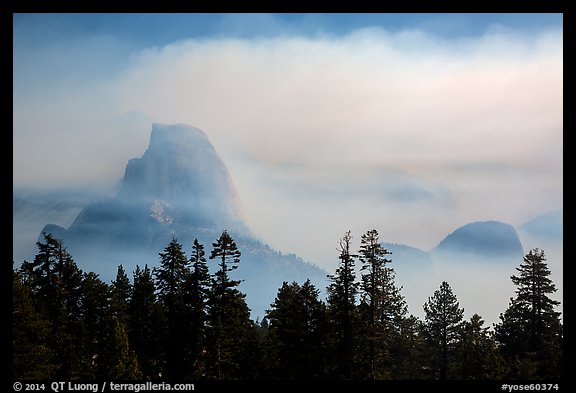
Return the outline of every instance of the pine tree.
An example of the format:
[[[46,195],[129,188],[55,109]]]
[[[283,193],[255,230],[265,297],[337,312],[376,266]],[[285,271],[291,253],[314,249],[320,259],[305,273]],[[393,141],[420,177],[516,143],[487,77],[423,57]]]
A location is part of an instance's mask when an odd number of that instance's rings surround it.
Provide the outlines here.
[[[504,375],[505,368],[504,361],[499,352],[494,339],[493,334],[487,327],[483,327],[484,322],[478,314],[474,314],[469,321],[465,321],[462,328],[458,351],[458,362],[462,379],[471,380],[490,380],[501,379]]]
[[[141,379],[143,375],[139,367],[136,354],[131,348],[129,342],[124,323],[114,315],[110,315],[105,318],[106,324],[106,335],[103,337],[102,350],[100,357],[98,378],[105,380],[137,380]]]
[[[213,248],[209,259],[217,259],[218,263],[218,269],[214,275],[214,287],[220,292],[216,295],[222,298],[227,289],[234,289],[239,285],[241,281],[231,279],[229,273],[238,268],[240,262],[241,252],[239,251],[235,242],[225,229],[217,241],[218,242],[212,243]]]
[[[352,370],[354,357],[355,335],[356,335],[355,326],[357,320],[356,299],[358,292],[358,284],[355,278],[355,256],[351,252],[351,238],[350,231],[347,231],[343,238],[339,240],[340,263],[334,275],[327,275],[331,282],[327,289],[328,295],[327,303],[330,322],[334,342],[333,357],[336,363],[334,373],[334,377],[338,379],[350,379],[352,376]]]
[[[543,250],[536,248],[529,251],[523,258],[523,264],[516,268],[520,275],[511,275],[512,282],[517,286],[515,298],[511,298],[509,307],[500,317],[500,323],[495,326],[495,336],[500,345],[501,351],[512,369],[509,377],[526,379],[556,378],[561,376],[562,348],[563,333],[560,318],[560,313],[553,309],[561,303],[548,297],[556,291],[556,287],[549,277],[550,273]]]
[[[396,353],[393,347],[398,340],[398,336],[400,332],[400,325],[407,312],[407,307],[403,297],[400,293],[400,289],[395,286],[393,269],[387,266],[391,261],[385,257],[391,253],[380,245],[378,231],[371,230],[361,236],[361,244],[359,252],[360,260],[363,264],[361,270],[365,272],[362,276],[361,287],[361,302],[359,307],[360,317],[364,326],[361,341],[367,348],[366,369],[368,373],[367,377],[371,379],[391,377],[391,369],[396,362],[392,355]]]
[[[189,330],[187,334],[189,339],[185,363],[188,371],[185,377],[191,379],[204,377],[205,369],[206,335],[207,307],[207,303],[210,287],[210,276],[205,255],[204,246],[195,239],[192,248],[190,259],[191,269],[184,282],[184,288],[183,299],[188,315],[187,319],[190,323]]]
[[[119,265],[117,269],[116,279],[112,283],[111,291],[112,289],[111,309],[112,313],[125,324],[127,324],[128,310],[132,290],[132,286],[123,266]]]
[[[13,271],[12,302],[12,380],[50,380],[56,368],[54,362],[54,354],[48,344],[48,339],[51,334],[51,326],[49,321],[36,311],[31,290],[24,282],[19,273]]]
[[[130,347],[125,329],[125,322],[128,318],[127,314],[115,315],[115,304],[114,287],[106,284],[94,272],[84,273],[84,278],[82,282],[82,298],[81,302],[82,318],[82,331],[75,333],[82,338],[83,365],[82,374],[83,379],[137,379],[141,377],[135,353]],[[119,269],[121,278],[123,270]],[[124,281],[120,279],[116,283]]]
[[[159,253],[160,259],[160,266],[155,271],[158,298],[165,311],[167,323],[167,334],[164,346],[166,358],[166,379],[171,380],[182,379],[185,369],[185,360],[188,348],[188,334],[187,329],[189,325],[187,310],[184,305],[184,283],[189,274],[188,261],[187,257],[182,249],[182,245],[174,238],[165,248],[163,252]]]
[[[209,356],[207,376],[214,379],[234,379],[250,377],[250,366],[246,357],[251,354],[244,349],[248,343],[257,341],[257,331],[255,325],[250,319],[250,311],[245,301],[245,295],[236,288],[242,281],[230,279],[229,273],[237,268],[240,261],[241,254],[232,238],[225,229],[216,242],[212,244],[213,248],[209,258],[218,260],[218,269],[214,274],[211,280],[211,288],[208,300],[208,323],[207,327]]]
[[[47,319],[52,327],[50,336],[47,341],[48,348],[54,353],[54,357],[58,362],[53,377],[57,379],[67,379],[77,377],[81,371],[77,368],[83,364],[80,346],[76,332],[82,331],[80,309],[82,273],[66,249],[61,240],[54,238],[51,234],[43,233],[44,242],[36,242],[39,250],[32,262],[24,262],[20,270],[24,280],[31,289],[36,309],[43,318]]]
[[[258,359],[257,379],[274,379],[278,373],[277,374],[278,360],[278,356],[276,348],[275,340],[270,333],[270,327],[268,319],[265,315],[262,320],[257,317],[254,323],[256,328],[258,341],[258,346],[260,349],[260,353]]]
[[[143,379],[150,380],[159,380],[165,375],[165,365],[162,350],[166,335],[165,326],[165,317],[161,307],[157,300],[155,286],[150,268],[146,265],[142,270],[138,265],[133,273],[133,288],[128,309],[129,315],[128,336],[130,345],[136,354]]]
[[[452,377],[452,371],[456,348],[458,343],[461,332],[463,315],[464,310],[459,308],[459,304],[448,283],[444,280],[440,286],[439,290],[435,291],[433,296],[424,305],[425,317],[424,332],[431,351],[432,359],[432,367],[437,373],[438,379],[445,380]]]
[[[327,306],[321,301],[319,291],[308,278],[301,286],[300,291],[300,295],[302,299],[304,322],[303,331],[305,334],[304,341],[308,343],[305,361],[309,366],[309,369],[302,373],[302,377],[312,379],[325,378],[328,372],[326,355],[328,343],[328,335]]]
[[[81,344],[80,351],[82,355],[81,363],[77,364],[81,369],[81,376],[86,379],[102,378],[101,369],[105,366],[103,356],[105,339],[109,332],[108,320],[111,315],[111,288],[99,278],[97,274],[91,272],[84,273],[81,287],[82,295],[80,303],[81,315],[82,315],[80,327],[74,334],[79,339]]]
[[[166,306],[171,311],[175,311],[176,303],[181,301],[182,284],[188,273],[188,261],[180,243],[174,237],[169,244],[164,248],[163,252],[159,253],[160,259],[160,266],[154,270],[156,278],[157,288],[159,298]]]
[[[295,282],[291,284],[284,282],[269,310],[267,310],[265,320],[269,321],[269,329],[267,361],[269,368],[269,375],[274,378],[307,380],[325,377],[326,331],[326,306],[319,298],[319,292],[308,279],[302,286]]]
[[[429,379],[430,375],[426,372],[429,361],[427,351],[427,347],[424,334],[423,323],[416,317],[411,315],[402,319],[394,344],[391,348],[392,356],[394,363],[390,366],[391,378],[396,380],[419,379]]]

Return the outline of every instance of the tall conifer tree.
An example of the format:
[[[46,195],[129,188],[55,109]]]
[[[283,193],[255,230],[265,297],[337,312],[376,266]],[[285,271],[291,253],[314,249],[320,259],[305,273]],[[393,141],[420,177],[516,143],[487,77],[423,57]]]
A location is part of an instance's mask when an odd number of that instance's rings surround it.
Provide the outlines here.
[[[164,313],[158,302],[154,282],[150,268],[146,264],[142,270],[138,265],[133,273],[133,288],[128,309],[129,315],[128,335],[129,341],[136,354],[143,379],[158,380],[165,374],[165,363],[162,351],[166,334]]]
[[[112,294],[111,305],[112,313],[124,323],[127,324],[128,312],[128,308],[132,291],[132,286],[127,274],[122,265],[118,265],[116,277],[112,282],[112,288],[111,286]]]
[[[556,288],[550,277],[550,273],[543,250],[536,248],[531,250],[524,256],[522,264],[516,268],[519,274],[511,276],[511,280],[516,287],[516,297],[510,299],[509,307],[500,317],[500,323],[495,326],[495,336],[511,368],[510,376],[516,378],[555,378],[560,377],[561,371],[563,335],[559,312],[554,309],[561,303],[549,297],[556,292]]]
[[[308,279],[302,286],[295,282],[291,284],[284,282],[269,310],[267,310],[266,318],[269,322],[268,351],[268,367],[272,378],[306,380],[325,377],[326,339],[326,306],[319,298],[319,292]]]
[[[185,359],[187,355],[188,328],[189,324],[187,311],[184,304],[184,283],[189,274],[188,261],[187,257],[182,249],[182,246],[174,237],[160,254],[160,266],[155,270],[158,298],[164,308],[167,322],[167,335],[164,347],[166,359],[166,378],[170,380],[180,380],[187,371],[185,367]]]
[[[252,338],[257,339],[256,327],[250,319],[250,311],[245,301],[245,295],[237,288],[241,281],[232,279],[229,274],[233,270],[237,269],[240,262],[241,253],[233,239],[225,229],[214,244],[209,258],[218,261],[218,268],[211,279],[211,288],[208,303],[208,344],[209,354],[208,377],[215,379],[234,379],[250,377],[250,365],[248,359],[250,352],[245,349]]]
[[[58,362],[53,377],[63,379],[78,377],[81,372],[82,356],[77,332],[82,330],[81,321],[80,303],[82,294],[82,273],[67,250],[62,241],[47,233],[43,233],[44,242],[36,242],[39,250],[32,262],[23,262],[21,269],[22,274],[32,291],[37,311],[45,318],[50,321],[52,328],[47,345],[54,354],[54,359]]]
[[[340,263],[334,275],[327,275],[331,282],[327,288],[328,296],[327,302],[330,322],[333,339],[333,359],[336,361],[334,373],[335,378],[351,379],[352,375],[357,320],[356,299],[358,292],[358,282],[356,281],[355,264],[356,255],[352,254],[351,243],[352,236],[348,230],[342,239],[339,242],[339,257]]]
[[[53,351],[48,344],[48,340],[51,334],[51,324],[46,318],[36,311],[32,291],[23,281],[19,273],[13,271],[12,297],[12,380],[50,380],[56,368]]]
[[[368,379],[385,378],[391,378],[391,367],[396,363],[394,345],[398,343],[402,320],[407,312],[407,307],[399,288],[395,286],[393,269],[387,265],[392,262],[385,257],[391,253],[381,246],[377,230],[371,230],[362,235],[359,256],[362,263],[361,298],[359,309],[361,317],[363,334],[360,340],[362,345],[367,347],[367,356],[364,362]]]
[[[189,321],[187,349],[187,353],[185,361],[187,369],[187,378],[199,378],[204,377],[205,373],[206,332],[207,312],[207,304],[210,288],[210,276],[204,249],[204,246],[195,239],[193,243],[190,259],[190,271],[184,282],[184,289],[183,298],[186,310],[188,314],[187,320]]]
[[[452,378],[453,366],[455,359],[457,346],[460,338],[464,310],[459,307],[459,303],[450,286],[446,281],[442,281],[439,289],[435,291],[433,296],[424,304],[425,318],[424,329],[425,335],[431,351],[432,368],[435,370],[439,379],[444,380]]]

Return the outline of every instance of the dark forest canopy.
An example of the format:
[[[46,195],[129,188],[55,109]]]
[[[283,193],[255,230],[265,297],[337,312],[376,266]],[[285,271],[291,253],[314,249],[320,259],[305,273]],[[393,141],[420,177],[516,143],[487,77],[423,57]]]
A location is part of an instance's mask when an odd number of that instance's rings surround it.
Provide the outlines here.
[[[45,233],[33,261],[24,261],[13,273],[12,375],[15,380],[79,379],[177,381],[226,380],[503,380],[558,381],[563,373],[563,328],[557,302],[548,297],[556,291],[543,250],[533,249],[526,254],[511,279],[517,290],[507,309],[502,311],[499,322],[491,330],[477,313],[465,321],[457,296],[445,280],[423,306],[425,318],[421,320],[407,313],[407,305],[390,266],[389,251],[380,244],[376,229],[362,235],[359,250],[353,250],[349,231],[339,240],[339,267],[330,275],[326,301],[320,298],[320,290],[310,282],[284,282],[261,320],[251,320],[244,294],[238,288],[240,281],[231,279],[229,272],[242,268],[242,252],[226,229],[213,243],[210,252],[197,240],[186,249],[174,237],[159,255],[159,267],[137,266],[130,277],[122,266],[118,266],[115,279],[108,285],[94,273],[81,271],[61,240]]]

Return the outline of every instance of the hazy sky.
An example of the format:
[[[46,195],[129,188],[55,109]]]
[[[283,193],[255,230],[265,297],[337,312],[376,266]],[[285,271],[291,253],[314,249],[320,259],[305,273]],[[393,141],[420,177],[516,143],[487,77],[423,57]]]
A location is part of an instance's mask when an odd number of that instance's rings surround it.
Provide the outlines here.
[[[147,147],[152,122],[189,124],[204,130],[229,168],[241,198],[249,225],[270,245],[285,252],[293,252],[333,272],[337,262],[336,242],[350,229],[358,245],[361,234],[372,228],[379,230],[382,240],[430,249],[455,228],[475,220],[500,220],[517,226],[538,215],[563,207],[563,22],[561,14],[141,14],[15,14],[14,19],[13,163],[14,187],[52,187],[69,184],[110,188],[122,177],[128,159],[141,156]]]

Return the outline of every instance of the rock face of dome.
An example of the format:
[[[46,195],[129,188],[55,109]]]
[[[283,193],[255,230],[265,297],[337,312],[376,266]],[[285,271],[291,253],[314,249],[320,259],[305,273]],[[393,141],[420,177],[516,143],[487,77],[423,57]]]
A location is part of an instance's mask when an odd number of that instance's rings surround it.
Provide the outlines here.
[[[180,219],[194,219],[190,224],[197,225],[201,223],[223,227],[236,226],[242,219],[239,199],[228,170],[204,132],[197,128],[182,124],[172,125],[153,124],[149,147],[142,157],[133,159],[128,162],[118,198],[125,203],[136,202],[148,206],[155,217],[161,221],[171,220],[163,213],[164,209],[171,209],[186,213]],[[191,218],[189,213],[193,213]]]
[[[512,225],[497,221],[480,221],[467,224],[457,229],[440,242],[433,251],[437,254],[460,254],[484,258],[487,260],[491,258],[506,258],[511,257],[516,258],[521,261],[523,256],[523,248],[516,231]]]

